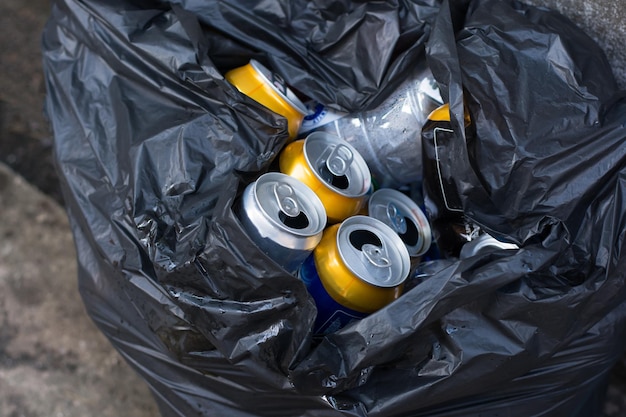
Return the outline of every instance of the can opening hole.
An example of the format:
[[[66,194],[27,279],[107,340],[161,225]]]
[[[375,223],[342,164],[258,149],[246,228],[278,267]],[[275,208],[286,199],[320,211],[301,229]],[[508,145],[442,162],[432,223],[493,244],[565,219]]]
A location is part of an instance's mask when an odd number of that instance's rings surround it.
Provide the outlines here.
[[[419,232],[417,227],[413,221],[405,217],[405,220],[407,228],[406,232],[399,235],[401,239],[405,244],[409,246],[413,246],[417,244],[419,240]]]
[[[345,174],[338,176],[332,173],[328,168],[325,163],[320,165],[318,171],[321,177],[326,183],[330,184],[334,187],[340,189],[347,189],[349,186],[349,179]]]
[[[348,178],[346,175],[338,176],[333,175],[332,182],[331,180],[330,184],[337,188],[342,189],[346,189],[349,187],[349,183]]]
[[[367,244],[371,244],[382,248],[382,242],[377,235],[372,232],[365,230],[357,230],[350,233],[349,238],[350,243],[357,249],[362,250],[362,247]]]
[[[279,211],[278,215],[279,219],[283,224],[292,229],[303,229],[309,226],[310,222],[306,214],[302,211],[296,216],[292,217],[287,215],[283,212]]]

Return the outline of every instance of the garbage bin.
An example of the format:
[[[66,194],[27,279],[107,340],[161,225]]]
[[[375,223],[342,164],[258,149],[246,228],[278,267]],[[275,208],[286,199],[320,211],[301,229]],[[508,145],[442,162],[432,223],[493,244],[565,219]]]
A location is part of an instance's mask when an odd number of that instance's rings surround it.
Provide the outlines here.
[[[626,316],[623,242],[625,218],[626,104],[602,49],[560,13],[510,0],[382,2],[184,1],[152,2],[85,0],[55,0],[43,40],[47,93],[46,109],[54,131],[55,155],[78,254],[80,291],[89,315],[127,361],[148,383],[163,416],[480,416],[600,416],[608,375],[623,353]],[[386,98],[418,62],[427,62],[449,107],[449,139],[436,143],[441,177],[451,183],[465,215],[493,236],[516,243],[520,249],[490,251],[466,258],[433,259],[418,266],[400,298],[376,312],[318,340],[311,336],[317,309],[303,282],[271,260],[250,240],[233,211],[233,203],[248,183],[270,169],[288,138],[287,121],[239,92],[222,74],[254,58],[277,73],[298,93],[348,112],[374,108]],[[473,123],[465,129],[464,112],[468,112]]]

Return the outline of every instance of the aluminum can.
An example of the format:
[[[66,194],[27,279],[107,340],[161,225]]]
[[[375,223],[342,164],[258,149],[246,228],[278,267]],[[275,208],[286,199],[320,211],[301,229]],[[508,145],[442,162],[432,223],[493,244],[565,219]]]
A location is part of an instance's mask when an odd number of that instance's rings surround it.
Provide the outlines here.
[[[460,258],[463,259],[476,255],[495,250],[506,249],[519,249],[519,246],[513,243],[504,242],[499,240],[487,233],[482,233],[475,239],[463,245],[460,251]]]
[[[371,176],[367,165],[359,153],[350,145],[336,136],[325,132],[315,132],[302,139],[296,140],[284,147],[279,157],[279,171],[302,181],[317,194],[325,208],[329,223],[338,223],[353,215],[357,214],[365,205],[371,188]]]
[[[410,256],[412,267],[420,260],[422,255],[428,251],[432,243],[431,230],[427,217],[417,204],[410,198],[398,190],[386,188],[382,188],[375,191],[368,200],[368,215],[382,221],[394,230],[398,235],[406,246]]]
[[[410,268],[409,254],[404,244],[395,232],[381,221],[367,216],[355,215],[340,223],[327,227],[320,242],[311,255],[304,262],[298,273],[299,278],[303,280],[316,304],[318,310],[313,332],[317,335],[330,333],[339,329],[352,321],[360,319],[392,302],[400,296]]]
[[[398,188],[409,183],[422,181],[422,151],[420,141],[421,129],[431,111],[443,104],[436,81],[425,60],[420,60],[413,68],[395,90],[390,93],[387,98],[374,108],[350,113],[337,111],[324,104],[313,101],[305,101],[308,111],[301,125],[300,132],[301,137],[313,131],[325,131],[336,135],[347,141],[358,150],[368,164],[374,180],[382,188]]]
[[[320,241],[326,224],[326,216],[324,208],[318,197],[306,185],[294,178],[280,173],[270,172],[263,175],[245,188],[236,211],[242,225],[251,239],[261,250],[285,269],[291,273],[295,273],[306,258],[310,254]]]
[[[304,117],[307,112],[306,107],[295,94],[287,86],[282,78],[264,66],[253,58],[248,64],[231,70],[225,74],[225,78],[232,84],[242,93],[248,96],[276,113],[281,115],[287,119],[288,127],[289,139],[292,140],[296,138]]]

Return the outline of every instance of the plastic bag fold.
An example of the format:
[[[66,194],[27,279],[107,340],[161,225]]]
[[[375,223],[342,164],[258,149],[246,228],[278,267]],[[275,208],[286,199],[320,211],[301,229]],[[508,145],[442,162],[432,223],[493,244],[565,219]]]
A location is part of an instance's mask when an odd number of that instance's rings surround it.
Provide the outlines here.
[[[87,311],[108,339],[150,386],[163,416],[216,415],[249,416],[470,416],[487,415],[598,416],[609,369],[623,352],[625,255],[623,250],[626,198],[626,102],[618,94],[604,55],[578,28],[555,12],[513,1],[425,2],[160,2],[56,0],[42,40],[47,89],[46,109],[54,132],[56,159],[78,255],[80,289]],[[345,110],[363,110],[382,101],[425,54],[451,112],[456,139],[444,150],[449,163],[443,174],[456,183],[465,212],[488,232],[519,243],[520,250],[493,252],[462,260],[440,260],[422,264],[401,298],[381,310],[316,342],[310,335],[316,309],[303,284],[268,259],[245,235],[232,206],[244,186],[269,168],[287,139],[286,121],[242,95],[221,77],[225,69],[259,57],[300,93]],[[464,105],[469,109],[474,129],[468,137],[462,128]]]

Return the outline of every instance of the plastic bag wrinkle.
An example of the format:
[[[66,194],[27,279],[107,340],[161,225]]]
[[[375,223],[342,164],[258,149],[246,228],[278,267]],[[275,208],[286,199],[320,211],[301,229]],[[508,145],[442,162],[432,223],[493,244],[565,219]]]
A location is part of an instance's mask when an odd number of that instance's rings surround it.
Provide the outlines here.
[[[77,247],[81,295],[91,316],[111,342],[152,388],[163,416],[202,415],[273,416],[465,416],[517,412],[527,415],[594,415],[607,371],[623,351],[624,297],[624,151],[626,103],[613,97],[613,82],[601,53],[579,31],[554,13],[509,1],[442,2],[435,2],[373,3],[336,2],[322,14],[325,3],[264,2],[239,14],[246,3],[179,1],[173,8],[162,1],[149,10],[126,2],[56,0],[43,43],[48,92],[47,107],[55,134],[55,149]],[[274,264],[245,236],[232,205],[243,186],[269,167],[286,138],[285,121],[238,93],[219,75],[231,64],[259,56],[302,93],[314,91],[318,100],[356,111],[375,104],[396,87],[423,51],[428,38],[428,61],[452,110],[452,126],[459,140],[449,145],[450,178],[456,178],[464,209],[487,230],[522,244],[521,250],[492,252],[463,260],[436,261],[423,265],[400,299],[366,318],[311,344],[310,330],[316,309],[303,284]],[[367,40],[375,51],[363,61],[339,49]],[[536,70],[550,73],[551,89],[524,81]],[[467,103],[475,127],[466,134],[463,128],[463,103]],[[385,57],[373,68],[353,70],[374,57]],[[530,108],[546,116],[545,125],[529,114]],[[315,32],[315,49],[300,33]],[[381,38],[375,36],[377,26],[389,29]],[[560,103],[551,96],[568,97]]]
[[[261,61],[281,75],[290,86],[316,100],[343,110],[355,111],[373,107],[381,102],[400,82],[421,54],[432,23],[439,6],[437,0],[425,0],[410,2],[360,2],[338,1],[333,3],[300,1],[263,3],[253,2],[199,2],[195,0],[178,0],[173,3],[194,14],[205,26],[249,51],[248,56],[263,54]],[[221,57],[232,63],[235,57],[228,57],[225,50]],[[220,61],[214,61],[218,68],[226,69]],[[363,50],[368,52],[355,54],[353,50]],[[382,39],[377,37],[384,32]]]

